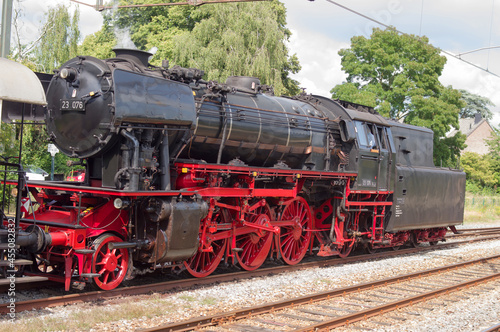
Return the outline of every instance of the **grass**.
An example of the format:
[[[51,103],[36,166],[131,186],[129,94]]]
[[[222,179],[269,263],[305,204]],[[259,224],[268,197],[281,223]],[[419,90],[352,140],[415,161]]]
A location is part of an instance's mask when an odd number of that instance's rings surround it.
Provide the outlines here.
[[[42,311],[19,314],[14,324],[4,320],[0,320],[0,331],[5,332],[16,332],[21,331],[25,332],[46,331],[77,331],[100,330],[99,324],[104,324],[122,320],[147,319],[168,315],[178,311],[180,307],[186,310],[203,307],[214,307],[220,300],[214,297],[205,297],[199,298],[189,295],[181,295],[174,301],[172,297],[161,294],[152,294],[147,298],[136,301],[132,300],[126,303],[113,305],[92,303],[73,307],[62,308],[61,312],[56,312],[45,315]]]
[[[467,192],[465,202],[464,223],[489,223],[496,222],[500,220],[500,196],[490,196],[474,195]]]
[[[36,331],[85,331],[95,327],[101,323],[107,323],[115,321],[142,318],[150,318],[167,314],[174,311],[174,305],[165,300],[161,301],[153,295],[150,299],[144,301],[134,302],[130,302],[125,305],[98,305],[94,304],[90,305],[86,308],[71,310],[63,309],[68,314],[61,314],[57,313],[50,315],[44,315],[40,313],[36,316],[30,313],[17,316],[14,324],[4,321],[0,323],[0,331],[9,332],[14,332],[23,331],[27,332]]]

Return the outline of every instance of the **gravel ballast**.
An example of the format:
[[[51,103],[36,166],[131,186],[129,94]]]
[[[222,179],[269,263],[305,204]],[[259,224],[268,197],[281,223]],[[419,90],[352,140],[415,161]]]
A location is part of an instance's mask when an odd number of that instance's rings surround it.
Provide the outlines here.
[[[196,289],[175,291],[167,293],[133,297],[96,303],[87,303],[46,309],[28,313],[18,313],[16,323],[12,324],[0,321],[0,329],[4,331],[19,331],[20,324],[40,330],[61,329],[103,331],[127,331],[131,329],[145,328],[183,320],[203,315],[213,314],[285,299],[390,277],[493,255],[500,254],[500,240],[494,240],[416,254],[408,254],[397,257],[328,267],[314,268],[282,274],[211,285]],[[430,300],[424,306],[433,310],[415,308],[401,309],[391,315],[380,316],[375,320],[389,322],[390,325],[363,324],[355,325],[369,330],[392,331],[479,331],[500,322],[500,282],[489,283],[486,290],[471,291],[467,299],[459,299],[452,301]],[[401,315],[402,319],[392,319],[387,316]],[[463,228],[478,227],[475,223]],[[500,224],[488,224],[487,227],[500,226]],[[64,325],[57,325],[58,321],[66,321]],[[403,310],[409,310],[412,314],[405,314]],[[346,331],[350,328],[339,328]]]

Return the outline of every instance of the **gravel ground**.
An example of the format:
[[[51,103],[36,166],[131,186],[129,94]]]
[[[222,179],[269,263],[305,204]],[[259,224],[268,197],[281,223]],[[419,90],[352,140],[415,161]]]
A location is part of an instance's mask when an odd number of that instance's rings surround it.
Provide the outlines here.
[[[88,303],[55,308],[49,308],[35,312],[19,313],[15,324],[0,323],[0,331],[18,331],[24,327],[34,330],[65,330],[124,331],[139,328],[145,328],[182,320],[194,317],[228,311],[238,308],[260,304],[356,284],[464,261],[488,255],[500,254],[500,239],[418,254],[408,255],[392,258],[330,267],[316,268],[283,274],[224,283],[193,289],[119,299],[90,304]],[[421,309],[422,313],[417,316],[405,313],[403,308],[398,312],[405,320],[384,319],[390,322],[391,326],[366,325],[367,329],[386,331],[479,331],[500,322],[500,282],[490,284],[485,291],[478,291],[468,295],[469,299],[458,299],[454,302],[434,300],[425,304],[426,309]],[[478,227],[482,226],[477,224],[468,224],[463,228]],[[483,226],[488,227],[500,226],[500,222],[496,224],[491,223]],[[418,309],[408,309],[413,313]]]

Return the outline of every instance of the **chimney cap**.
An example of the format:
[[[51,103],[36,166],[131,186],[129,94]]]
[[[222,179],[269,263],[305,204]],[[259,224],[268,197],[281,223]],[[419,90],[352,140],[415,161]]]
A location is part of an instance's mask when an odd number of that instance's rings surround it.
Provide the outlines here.
[[[474,124],[478,124],[482,119],[482,116],[480,112],[479,111],[475,114],[474,119]]]

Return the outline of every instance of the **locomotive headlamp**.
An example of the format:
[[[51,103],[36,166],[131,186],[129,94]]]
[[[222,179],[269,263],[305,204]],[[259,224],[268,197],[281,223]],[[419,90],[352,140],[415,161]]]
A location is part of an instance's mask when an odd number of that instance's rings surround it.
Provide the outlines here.
[[[126,199],[118,198],[116,198],[113,203],[114,203],[114,207],[117,209],[123,209],[127,208],[130,204],[130,201]]]
[[[76,71],[74,69],[70,68],[62,68],[59,74],[59,76],[69,82],[71,82],[75,80],[77,75]]]

